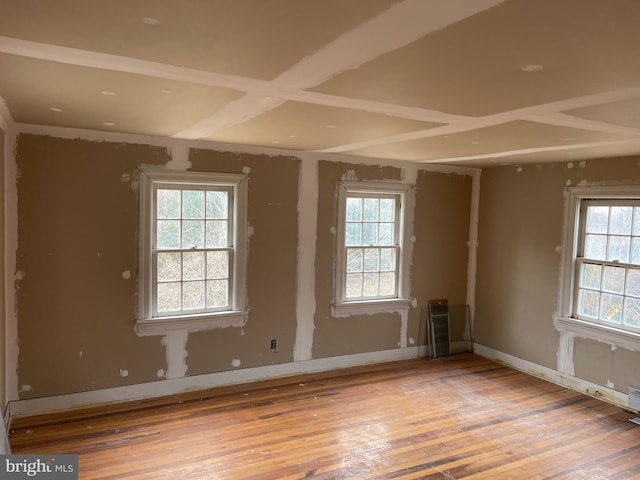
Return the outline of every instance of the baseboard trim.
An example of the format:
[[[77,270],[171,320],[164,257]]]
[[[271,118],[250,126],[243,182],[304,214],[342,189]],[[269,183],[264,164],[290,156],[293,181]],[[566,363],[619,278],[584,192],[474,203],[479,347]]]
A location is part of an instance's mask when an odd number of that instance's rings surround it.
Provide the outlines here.
[[[84,408],[106,404],[153,398],[229,385],[239,384],[280,377],[319,372],[385,362],[417,358],[428,354],[428,346],[416,346],[404,348],[316,359],[221,372],[126,386],[83,392],[38,398],[11,401],[7,408],[10,418],[14,418]]]
[[[628,404],[629,399],[628,395],[610,388],[589,382],[534,363],[493,349],[479,344],[474,344],[474,353],[479,356],[493,360],[523,372],[573,390],[607,402],[630,411]]]

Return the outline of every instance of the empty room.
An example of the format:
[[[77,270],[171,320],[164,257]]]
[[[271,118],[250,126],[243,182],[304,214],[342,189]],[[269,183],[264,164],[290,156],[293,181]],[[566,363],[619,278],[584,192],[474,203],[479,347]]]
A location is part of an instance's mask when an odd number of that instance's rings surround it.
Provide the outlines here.
[[[0,251],[0,410],[0,478],[121,479],[640,479],[640,0],[0,0]]]

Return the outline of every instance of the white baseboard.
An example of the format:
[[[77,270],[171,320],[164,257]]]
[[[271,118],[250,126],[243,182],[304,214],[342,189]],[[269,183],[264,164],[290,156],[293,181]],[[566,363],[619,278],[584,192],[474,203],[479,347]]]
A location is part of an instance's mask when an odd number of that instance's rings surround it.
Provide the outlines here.
[[[426,346],[416,346],[405,348],[317,359],[221,372],[119,387],[46,397],[11,401],[7,407],[11,418],[41,414],[113,403],[167,396],[190,391],[203,390],[221,386],[239,384],[272,378],[319,372],[378,363],[416,358],[427,355],[428,351]]]
[[[497,361],[513,368],[570,389],[593,397],[607,402],[623,408],[629,410],[628,404],[629,400],[628,395],[604,386],[592,383],[528,361],[490,348],[479,344],[474,344],[474,353],[485,358]]]

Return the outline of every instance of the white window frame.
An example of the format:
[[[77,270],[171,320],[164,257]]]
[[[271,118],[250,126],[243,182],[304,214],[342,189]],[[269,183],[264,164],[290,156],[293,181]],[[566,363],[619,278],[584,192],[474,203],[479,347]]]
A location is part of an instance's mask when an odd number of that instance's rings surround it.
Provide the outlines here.
[[[391,312],[403,313],[408,311],[410,304],[410,276],[409,269],[411,253],[410,243],[411,233],[411,223],[409,219],[414,209],[413,186],[409,184],[386,182],[368,182],[347,181],[338,183],[338,204],[336,238],[336,256],[334,286],[334,301],[332,307],[333,316],[344,316]],[[399,249],[397,272],[397,295],[392,298],[380,298],[352,300],[345,300],[346,267],[345,230],[346,224],[346,200],[349,192],[361,194],[397,195],[400,200],[398,234],[397,245]]]
[[[554,316],[555,325],[565,338],[571,338],[578,336],[633,350],[640,350],[640,333],[577,318],[575,296],[576,298],[578,275],[577,270],[580,235],[580,223],[581,205],[583,200],[601,200],[606,199],[614,201],[620,199],[640,200],[640,186],[629,186],[595,186],[569,187],[566,192],[564,223],[564,240],[562,250],[561,270],[557,312]],[[570,363],[570,359],[561,359],[561,363]],[[564,348],[564,355],[568,355],[570,348]]]
[[[243,174],[228,174],[170,170],[166,168],[142,166],[139,187],[140,203],[139,226],[139,273],[138,296],[138,317],[136,323],[136,330],[139,335],[158,335],[177,330],[195,331],[245,325],[248,315],[246,300],[247,222],[247,176]],[[234,252],[232,266],[232,281],[229,289],[231,310],[168,316],[154,316],[155,294],[154,296],[155,274],[153,254],[155,211],[154,191],[156,186],[169,185],[186,189],[190,186],[202,187],[209,186],[225,186],[233,189],[233,221],[232,243]]]

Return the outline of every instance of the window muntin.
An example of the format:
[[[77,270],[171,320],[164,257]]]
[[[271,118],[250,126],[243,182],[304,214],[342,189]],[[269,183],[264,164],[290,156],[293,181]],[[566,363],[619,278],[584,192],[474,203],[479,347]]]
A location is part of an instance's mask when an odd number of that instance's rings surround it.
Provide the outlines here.
[[[136,328],[139,334],[146,335],[163,334],[176,328],[194,330],[243,325],[248,315],[245,290],[247,237],[246,213],[247,193],[247,176],[243,174],[226,174],[177,171],[159,167],[143,166],[141,170],[140,185],[140,253],[138,319]]]
[[[640,332],[640,200],[601,199],[595,200],[583,199],[580,204],[579,233],[576,260],[576,290],[574,301],[575,318],[629,331]]]

